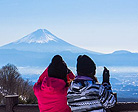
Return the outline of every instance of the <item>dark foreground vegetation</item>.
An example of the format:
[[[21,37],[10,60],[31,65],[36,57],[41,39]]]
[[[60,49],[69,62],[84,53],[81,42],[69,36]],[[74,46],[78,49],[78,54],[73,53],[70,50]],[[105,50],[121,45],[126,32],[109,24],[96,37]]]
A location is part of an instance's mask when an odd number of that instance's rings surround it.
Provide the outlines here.
[[[10,95],[19,95],[19,103],[26,104],[33,104],[37,103],[36,97],[35,96],[33,92],[33,85],[30,84],[32,83],[28,81],[30,80],[24,80],[21,76],[21,75],[18,71],[17,67],[16,66],[11,64],[8,64],[4,66],[0,69],[0,104],[4,104],[5,102],[5,96]]]

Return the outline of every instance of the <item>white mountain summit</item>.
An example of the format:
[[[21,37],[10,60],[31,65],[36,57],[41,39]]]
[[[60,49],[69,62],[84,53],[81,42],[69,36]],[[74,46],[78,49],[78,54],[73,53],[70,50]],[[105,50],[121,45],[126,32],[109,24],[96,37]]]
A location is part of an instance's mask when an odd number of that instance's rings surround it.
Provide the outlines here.
[[[1,47],[0,48],[1,49],[14,49],[22,51],[26,51],[41,52],[46,52],[57,53],[65,51],[68,51],[78,53],[82,53],[87,52],[95,54],[100,54],[96,52],[89,51],[85,49],[80,48],[70,44],[59,38],[54,35],[47,30],[45,29],[39,29],[34,32],[14,42],[8,44]]]
[[[58,40],[56,36],[55,36],[47,30],[45,29],[38,29],[38,30],[26,36],[15,42],[16,43],[48,43],[50,41],[55,41],[56,42]]]

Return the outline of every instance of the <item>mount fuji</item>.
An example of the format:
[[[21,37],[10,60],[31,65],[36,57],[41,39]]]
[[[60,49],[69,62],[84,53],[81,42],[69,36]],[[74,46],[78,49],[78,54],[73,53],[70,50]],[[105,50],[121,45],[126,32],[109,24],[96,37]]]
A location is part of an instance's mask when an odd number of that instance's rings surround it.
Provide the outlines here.
[[[86,53],[84,52],[95,54],[101,54],[96,52],[95,52],[80,48],[70,44],[59,38],[54,35],[47,30],[45,29],[39,29],[34,32],[14,42],[8,44],[1,47],[0,48],[3,49],[14,49],[22,51],[26,51],[41,52],[46,52],[57,53],[65,51],[68,51],[76,53]]]
[[[61,39],[55,36],[51,33],[45,29],[39,29],[34,32],[16,41],[0,47],[0,66],[4,65],[8,63],[14,64],[18,66],[44,66],[48,65],[51,60],[52,57],[57,54],[61,55],[68,64],[70,66],[74,66],[76,62],[77,57],[81,54],[85,54],[89,56],[96,62],[97,66],[138,66],[138,53],[133,53],[126,51],[123,50],[119,51],[115,51],[114,53],[108,54],[104,54],[96,52],[91,51],[77,47],[69,43],[68,43]]]

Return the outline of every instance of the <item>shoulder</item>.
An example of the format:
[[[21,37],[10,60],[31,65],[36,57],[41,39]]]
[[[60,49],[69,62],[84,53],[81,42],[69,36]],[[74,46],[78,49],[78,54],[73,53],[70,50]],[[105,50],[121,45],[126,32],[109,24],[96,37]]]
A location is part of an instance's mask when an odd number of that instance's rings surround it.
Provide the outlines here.
[[[80,80],[76,79],[73,81],[72,82],[68,90],[69,93],[73,93],[71,92],[79,94],[87,92],[96,92],[98,95],[99,90],[100,92],[101,84],[94,83],[92,80]]]

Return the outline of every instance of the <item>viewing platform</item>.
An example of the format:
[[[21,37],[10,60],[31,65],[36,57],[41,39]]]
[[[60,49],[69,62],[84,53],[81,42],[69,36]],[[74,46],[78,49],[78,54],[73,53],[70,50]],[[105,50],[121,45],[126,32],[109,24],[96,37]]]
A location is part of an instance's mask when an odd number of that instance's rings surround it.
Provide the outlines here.
[[[6,99],[6,104],[4,105],[0,105],[0,112],[39,112],[38,104],[18,104],[18,95],[9,95],[5,97]],[[117,105],[116,103],[115,107],[112,108],[107,110],[107,112],[138,112],[138,102],[117,102]]]

